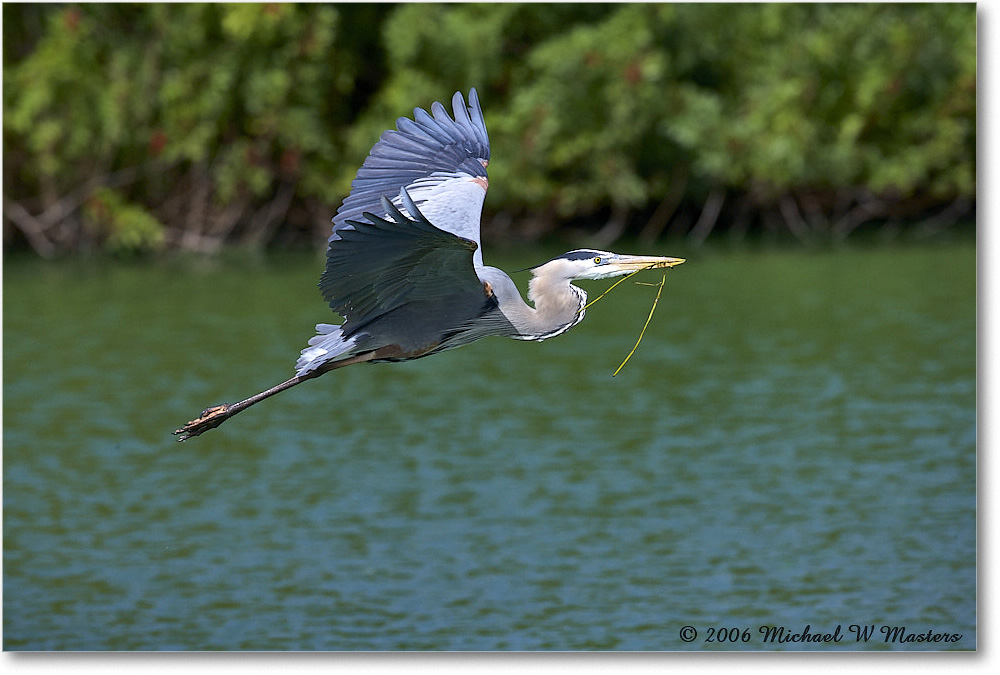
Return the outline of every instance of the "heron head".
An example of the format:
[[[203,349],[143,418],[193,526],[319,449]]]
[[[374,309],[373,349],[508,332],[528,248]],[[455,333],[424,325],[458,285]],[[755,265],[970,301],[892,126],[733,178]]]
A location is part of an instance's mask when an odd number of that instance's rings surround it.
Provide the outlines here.
[[[562,254],[535,268],[536,274],[543,272],[559,274],[569,279],[584,279],[597,280],[620,276],[645,269],[670,268],[684,263],[686,259],[670,257],[626,255],[592,249],[579,249]]]

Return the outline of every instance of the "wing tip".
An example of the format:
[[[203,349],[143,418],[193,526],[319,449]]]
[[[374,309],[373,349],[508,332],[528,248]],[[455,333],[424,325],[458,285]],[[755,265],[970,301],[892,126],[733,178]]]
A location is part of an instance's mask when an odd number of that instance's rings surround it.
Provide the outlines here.
[[[434,116],[421,107],[414,108],[412,118],[402,116],[396,119],[396,129],[386,129],[373,146],[351,184],[351,190],[331,219],[333,226],[329,241],[334,241],[338,230],[346,226],[358,215],[353,212],[359,206],[375,207],[374,198],[395,192],[397,184],[391,172],[393,163],[419,164],[421,151],[438,161],[456,162],[455,167],[471,173],[474,178],[485,178],[485,171],[490,159],[489,140],[477,88],[469,87],[467,101],[460,90],[453,94],[451,115],[438,100],[430,106]],[[407,186],[420,166],[399,168],[398,180]],[[456,148],[452,152],[436,158],[438,152],[447,148]],[[461,165],[471,159],[478,160],[480,166]],[[429,163],[428,170],[438,168]],[[380,161],[387,166],[375,166]],[[465,154],[464,161],[457,153]],[[362,190],[362,178],[366,183]]]

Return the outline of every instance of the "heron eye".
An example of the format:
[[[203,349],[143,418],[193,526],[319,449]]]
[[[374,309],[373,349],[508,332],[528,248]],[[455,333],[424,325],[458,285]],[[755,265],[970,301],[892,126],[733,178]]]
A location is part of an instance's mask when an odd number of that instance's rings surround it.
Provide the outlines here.
[[[599,256],[598,256],[594,258],[593,261],[595,264],[600,265],[602,262],[602,258]]]

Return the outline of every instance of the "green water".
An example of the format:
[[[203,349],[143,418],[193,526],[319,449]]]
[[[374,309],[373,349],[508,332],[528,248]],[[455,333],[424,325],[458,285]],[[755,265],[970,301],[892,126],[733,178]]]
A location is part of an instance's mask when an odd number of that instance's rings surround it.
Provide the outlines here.
[[[234,401],[286,378],[314,323],[331,319],[314,286],[321,262],[314,256],[235,264],[48,264],[8,259],[4,269],[4,647],[9,650],[311,649],[598,649],[625,650],[792,649],[975,649],[976,251],[971,243],[835,252],[689,253],[689,263],[671,272],[644,342],[618,378],[610,378],[640,331],[656,289],[625,284],[590,309],[582,325],[542,345],[495,339],[412,363],[354,366],[304,384],[252,409],[204,436],[178,445],[169,432],[210,404]],[[764,643],[761,626],[801,633],[808,624],[811,634],[842,630],[840,643]],[[955,643],[886,643],[881,627],[962,635]],[[539,262],[541,255],[489,258],[509,270]],[[735,628],[748,642],[704,642],[721,628]],[[851,625],[875,626],[870,641],[856,642]],[[583,283],[593,297],[612,282]],[[698,630],[694,642],[681,641],[684,626]]]

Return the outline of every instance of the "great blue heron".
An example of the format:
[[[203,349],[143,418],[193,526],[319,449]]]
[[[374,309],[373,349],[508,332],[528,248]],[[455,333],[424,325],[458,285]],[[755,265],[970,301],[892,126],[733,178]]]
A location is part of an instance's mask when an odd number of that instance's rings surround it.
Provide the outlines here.
[[[484,265],[480,242],[480,217],[488,185],[489,140],[476,89],[470,90],[467,107],[460,91],[452,99],[454,119],[438,101],[431,106],[432,114],[415,108],[413,119],[399,118],[396,130],[385,131],[364,162],[352,184],[351,192],[337,211],[328,243],[326,267],[319,283],[324,299],[345,319],[342,325],[319,324],[297,362],[293,378],[237,403],[207,408],[201,416],[173,432],[182,441],[205,432],[254,404],[298,384],[338,368],[362,362],[392,362],[419,358],[494,335],[538,342],[562,334],[583,320],[587,294],[571,281],[615,277],[645,268],[669,268],[685,262],[681,258],[621,255],[593,249],[572,250],[533,268],[527,296],[534,306],[525,303],[511,278],[499,269]]]

